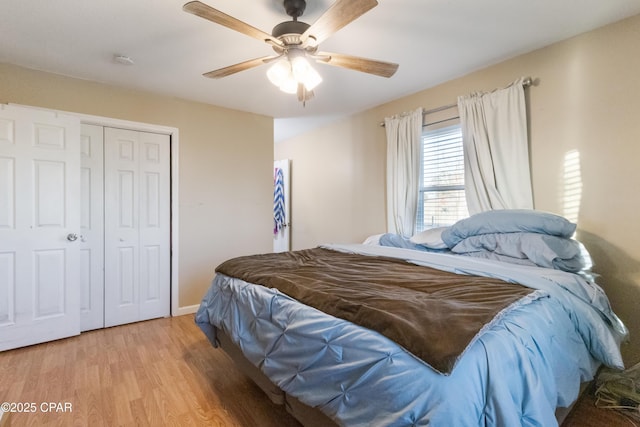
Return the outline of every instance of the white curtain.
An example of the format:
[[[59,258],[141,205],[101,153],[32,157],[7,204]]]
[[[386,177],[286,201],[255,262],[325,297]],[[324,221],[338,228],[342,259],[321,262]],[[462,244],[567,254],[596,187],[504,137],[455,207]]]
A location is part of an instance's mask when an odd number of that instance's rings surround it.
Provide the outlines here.
[[[401,235],[405,237],[410,237],[415,233],[418,197],[420,181],[420,154],[422,127],[422,108],[411,113],[385,118],[385,126],[387,138],[387,232]]]
[[[465,184],[468,209],[470,214],[495,209],[533,209],[533,200],[529,161],[526,109],[523,85],[524,78],[520,78],[506,88],[487,93],[476,93],[458,98],[458,106],[462,128],[465,164]]]

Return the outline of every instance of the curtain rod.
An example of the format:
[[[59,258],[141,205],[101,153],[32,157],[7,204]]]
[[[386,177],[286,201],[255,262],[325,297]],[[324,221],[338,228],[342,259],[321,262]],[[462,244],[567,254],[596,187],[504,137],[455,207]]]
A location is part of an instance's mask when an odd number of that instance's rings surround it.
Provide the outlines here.
[[[452,103],[454,104],[450,104],[442,106],[427,110],[423,110],[422,115],[426,115],[442,111],[456,107],[457,107],[457,103]],[[522,83],[523,87],[527,87],[531,85],[532,85],[533,81],[532,81],[531,77],[526,77],[523,81]],[[385,123],[381,121],[380,125],[381,127],[385,127]],[[446,119],[449,120],[454,119],[452,118],[450,119]]]

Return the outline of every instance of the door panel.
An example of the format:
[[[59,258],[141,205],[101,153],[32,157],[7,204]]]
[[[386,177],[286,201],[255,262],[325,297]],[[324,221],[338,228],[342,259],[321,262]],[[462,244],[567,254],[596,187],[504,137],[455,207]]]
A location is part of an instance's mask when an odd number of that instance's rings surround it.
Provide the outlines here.
[[[144,194],[146,198],[143,202],[145,217],[144,215],[142,224],[147,227],[152,227],[156,228],[160,226],[159,216],[160,217],[160,173],[153,173],[147,172],[144,174],[145,192]]]
[[[165,135],[110,128],[105,128],[105,201],[106,205],[105,228],[105,325],[110,326],[169,315],[170,273],[170,198],[169,137]]]
[[[105,128],[105,252],[105,327],[132,322],[139,320],[138,275],[138,199],[138,178],[137,151],[139,147],[138,132],[111,128]]]
[[[117,303],[120,308],[130,306],[135,303],[137,303],[137,298],[134,297],[137,293],[136,278],[137,274],[136,263],[136,248],[132,247],[119,247],[118,252],[119,256],[116,270],[118,274],[117,277],[117,281],[119,290],[117,294]]]
[[[4,283],[6,285],[0,287],[0,327],[13,323],[15,318],[15,314],[14,299],[16,286],[15,279],[15,252],[4,252],[0,254],[0,283]]]
[[[35,227],[65,227],[65,204],[58,201],[63,201],[66,195],[65,180],[66,171],[65,168],[65,162],[59,161],[50,161],[34,160],[33,165],[34,201]]]
[[[168,136],[151,133],[140,133],[141,146],[140,167],[141,180],[140,199],[140,222],[139,227],[140,233],[141,263],[140,276],[140,314],[141,320],[169,315],[170,295],[170,155],[170,141]]]
[[[161,288],[161,257],[162,251],[160,247],[156,245],[157,246],[145,246],[143,254],[143,262],[145,266],[144,271],[146,271],[145,280],[143,283],[144,288],[146,291],[146,296],[145,301],[148,302],[160,300]]]
[[[85,330],[84,314],[90,311],[92,307],[92,303],[91,274],[91,250],[81,249],[80,264],[80,273],[81,295],[81,302],[80,306],[81,312],[81,330]]]
[[[34,268],[34,306],[35,308],[34,319],[44,319],[48,317],[64,314],[65,303],[64,286],[66,279],[72,272],[67,270],[66,255],[64,249],[54,249],[50,250],[38,250],[33,252]]]
[[[2,204],[0,215],[0,351],[75,335],[80,332],[79,263],[80,249],[77,243],[67,239],[67,235],[80,232],[80,165],[79,146],[80,124],[77,118],[43,110],[11,106],[0,106],[0,183]]]
[[[104,139],[102,126],[89,125],[83,124],[81,128],[81,234],[80,238],[81,256],[80,266],[81,282],[81,330],[85,331],[104,327],[104,204],[103,199],[104,195],[103,180],[104,169],[103,164],[104,160],[103,151]]]
[[[15,160],[12,158],[0,157],[0,229],[14,229],[15,207]]]

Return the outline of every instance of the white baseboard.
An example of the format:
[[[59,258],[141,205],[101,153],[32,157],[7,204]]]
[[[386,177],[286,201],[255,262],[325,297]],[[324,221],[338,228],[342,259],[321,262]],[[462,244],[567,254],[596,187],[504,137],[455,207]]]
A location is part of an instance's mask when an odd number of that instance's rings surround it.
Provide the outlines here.
[[[173,316],[179,316],[183,315],[192,314],[196,312],[199,307],[199,303],[195,305],[180,307],[178,307],[176,311],[171,315]]]

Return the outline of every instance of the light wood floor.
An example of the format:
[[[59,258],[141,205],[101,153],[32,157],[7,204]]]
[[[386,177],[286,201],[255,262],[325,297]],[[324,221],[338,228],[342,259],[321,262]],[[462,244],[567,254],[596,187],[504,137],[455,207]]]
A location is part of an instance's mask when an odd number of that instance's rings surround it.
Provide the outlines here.
[[[36,413],[12,413],[11,426],[178,426],[301,427],[281,406],[274,404],[247,378],[238,371],[225,353],[212,347],[193,321],[192,315],[173,318],[155,320],[84,333],[77,337],[0,353],[0,402],[35,403],[38,409]],[[593,400],[588,394],[576,406],[562,427],[609,426],[632,426],[628,420],[614,412],[593,407]],[[40,405],[49,402],[71,404],[72,412],[42,412]]]
[[[79,336],[40,345],[0,353],[0,402],[34,402],[39,410],[35,413],[12,413],[10,426],[188,426],[297,427],[301,426],[281,406],[275,405],[246,377],[241,374],[222,350],[214,349],[194,323],[192,315],[155,320],[84,333]],[[39,409],[42,402],[71,403],[73,412],[61,413],[44,413]]]

